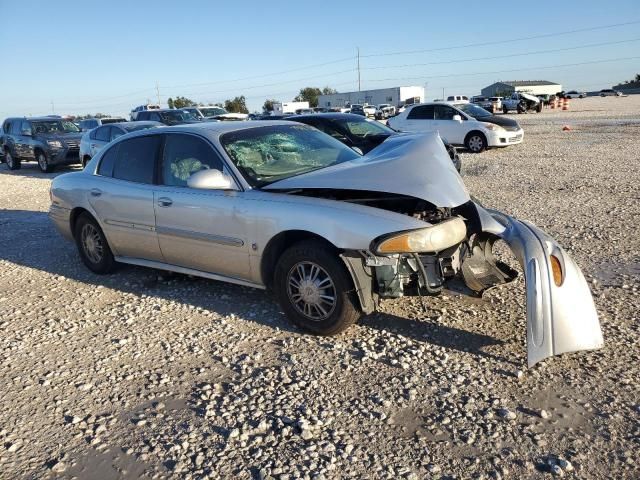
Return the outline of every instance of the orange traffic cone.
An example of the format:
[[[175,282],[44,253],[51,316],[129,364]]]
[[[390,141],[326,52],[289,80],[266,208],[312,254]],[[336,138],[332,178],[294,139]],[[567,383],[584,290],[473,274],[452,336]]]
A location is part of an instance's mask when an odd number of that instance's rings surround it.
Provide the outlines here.
[[[555,109],[555,105],[556,99],[554,99],[550,101],[549,104],[550,109]]]
[[[568,104],[569,100],[565,97],[563,100],[562,110],[564,111],[568,110]]]

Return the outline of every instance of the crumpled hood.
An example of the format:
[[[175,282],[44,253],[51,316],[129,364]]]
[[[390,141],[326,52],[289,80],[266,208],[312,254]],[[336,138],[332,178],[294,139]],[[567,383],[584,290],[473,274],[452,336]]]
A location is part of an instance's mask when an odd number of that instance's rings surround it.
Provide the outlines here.
[[[470,200],[468,192],[450,157],[437,133],[394,135],[366,155],[360,158],[276,182],[264,187],[263,190],[304,189],[345,189],[384,192],[410,196],[428,201],[438,207],[455,207],[463,204]]]

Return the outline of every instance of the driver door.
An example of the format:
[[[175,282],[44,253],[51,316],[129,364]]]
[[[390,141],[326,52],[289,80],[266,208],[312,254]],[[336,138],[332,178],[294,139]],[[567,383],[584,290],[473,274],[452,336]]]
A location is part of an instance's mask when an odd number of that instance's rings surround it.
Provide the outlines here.
[[[434,122],[441,137],[452,144],[460,145],[464,143],[465,129],[463,123],[453,119],[454,115],[459,115],[464,118],[457,110],[448,105],[434,105]]]
[[[195,189],[187,187],[188,177],[199,170],[215,168],[223,171],[223,161],[211,145],[201,137],[192,134],[167,133],[160,166],[160,181],[154,191],[154,206],[156,218],[156,229],[164,261],[169,264],[240,279],[250,279],[246,216],[243,207],[242,192],[232,191]]]

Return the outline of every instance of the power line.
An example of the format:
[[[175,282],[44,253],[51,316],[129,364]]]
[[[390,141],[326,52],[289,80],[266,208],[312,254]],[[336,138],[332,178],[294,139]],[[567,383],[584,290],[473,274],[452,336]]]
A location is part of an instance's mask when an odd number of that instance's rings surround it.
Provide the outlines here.
[[[469,76],[502,73],[509,73],[541,69],[556,68],[561,68],[584,65],[637,59],[640,59],[640,56],[635,56],[631,57],[626,57],[611,59],[607,59],[575,63],[532,67],[504,70],[467,73],[459,73],[459,72],[448,74],[430,76],[426,76],[391,78],[368,80],[371,82],[377,82],[403,80],[414,80],[440,78],[456,77],[461,76]]]
[[[436,48],[379,53],[375,54],[362,55],[362,58],[387,56],[402,55],[443,51],[466,48],[486,46],[507,43],[559,36],[611,28],[639,24],[640,20],[637,20],[629,22],[597,26],[585,28],[552,33],[542,34],[524,37],[478,43],[474,43],[462,45]]]
[[[363,70],[374,70],[392,68],[402,68],[433,65],[461,63],[468,62],[507,58],[540,54],[551,53],[581,49],[609,45],[638,42],[640,38],[636,38],[632,39],[609,42],[605,42],[562,48],[510,54],[504,54],[496,56],[482,57],[478,57],[456,60],[442,61],[422,63],[369,67],[364,67]]]

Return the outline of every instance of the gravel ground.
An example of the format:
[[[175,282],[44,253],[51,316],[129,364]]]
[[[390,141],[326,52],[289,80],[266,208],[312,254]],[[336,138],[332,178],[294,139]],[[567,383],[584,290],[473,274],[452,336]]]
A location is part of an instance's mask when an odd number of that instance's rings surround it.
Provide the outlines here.
[[[625,98],[592,98],[571,101],[571,111],[516,116],[526,130],[524,144],[477,155],[463,154],[465,180],[471,192],[489,206],[534,222],[557,238],[582,267],[592,287],[606,342],[603,350],[553,357],[531,369],[526,368],[523,281],[492,291],[480,300],[451,293],[428,301],[427,312],[413,298],[385,302],[381,310],[337,338],[317,338],[291,328],[272,299],[261,291],[125,265],[114,276],[96,276],[81,265],[74,247],[57,235],[47,218],[51,175],[41,174],[33,163],[14,173],[0,165],[0,461],[0,478],[232,478],[236,479],[431,478],[639,478],[640,370],[639,328],[640,244],[634,225],[640,222],[640,184],[637,172],[640,149],[640,96]]]

